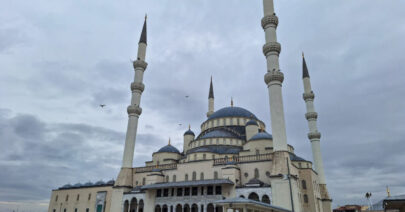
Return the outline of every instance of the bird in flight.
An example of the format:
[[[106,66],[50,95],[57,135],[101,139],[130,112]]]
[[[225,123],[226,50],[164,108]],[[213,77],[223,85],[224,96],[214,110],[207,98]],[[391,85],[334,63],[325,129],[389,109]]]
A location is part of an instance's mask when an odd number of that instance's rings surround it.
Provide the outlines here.
[[[102,108],[106,106],[105,104],[100,104],[99,106]]]
[[[188,98],[190,96],[187,95],[184,97]]]

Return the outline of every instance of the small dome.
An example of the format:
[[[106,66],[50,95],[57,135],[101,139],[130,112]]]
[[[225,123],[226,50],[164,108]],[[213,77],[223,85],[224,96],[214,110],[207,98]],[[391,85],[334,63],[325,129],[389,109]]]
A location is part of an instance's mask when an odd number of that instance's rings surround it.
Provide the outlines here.
[[[226,107],[214,112],[210,117],[209,115],[208,120],[217,118],[230,117],[243,117],[257,119],[257,117],[251,112],[243,108],[239,107]]]
[[[175,153],[180,154],[180,151],[176,148],[173,146],[169,144],[170,145],[167,145],[158,150],[157,154],[158,153],[162,153],[164,152],[171,153]]]
[[[83,185],[81,183],[77,183],[72,186],[73,187],[81,187]]]
[[[113,180],[111,180],[106,183],[107,184],[114,184],[116,182]]]
[[[105,184],[103,180],[102,182],[101,180],[97,182],[93,185],[101,185]]]
[[[266,132],[259,132],[249,139],[249,141],[258,140],[262,140],[264,139],[271,140],[273,139],[271,134],[270,134]]]
[[[193,131],[192,132],[190,128],[189,130],[188,130],[183,134],[186,135],[190,135],[195,136],[194,132]]]
[[[246,126],[253,125],[259,126],[258,125],[258,123],[253,119],[249,120],[246,124]]]
[[[71,188],[73,186],[70,184],[65,184],[65,185],[60,188]]]
[[[94,184],[90,182],[88,182],[83,185],[84,186],[92,186]]]
[[[290,155],[290,160],[295,161],[308,161],[292,153],[288,154]]]

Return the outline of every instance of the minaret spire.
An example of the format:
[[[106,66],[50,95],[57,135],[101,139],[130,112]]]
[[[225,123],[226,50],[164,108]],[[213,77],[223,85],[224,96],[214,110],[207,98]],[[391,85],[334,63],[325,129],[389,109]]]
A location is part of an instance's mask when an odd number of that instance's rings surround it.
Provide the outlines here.
[[[306,62],[303,55],[303,77],[304,91],[303,98],[306,104],[307,114],[306,112],[305,116],[308,122],[309,131],[308,136],[309,141],[310,139],[312,149],[313,159],[315,167],[315,171],[317,172],[319,180],[319,185],[321,192],[321,196],[324,210],[331,211],[330,206],[331,199],[330,198],[326,187],[326,183],[323,166],[320,144],[321,133],[318,131],[317,124],[318,113],[315,110],[314,104],[314,100],[315,96],[313,91],[312,91],[310,79]]]
[[[146,40],[146,16],[145,21],[143,27],[139,43],[138,44],[138,51],[137,60],[133,61],[133,66],[135,70],[134,82],[131,83],[131,92],[132,90],[131,104],[128,106],[127,111],[129,117],[127,130],[126,137],[122,168],[132,168],[137,129],[139,116],[140,116],[142,112],[142,108],[140,107],[140,103],[142,92],[144,91],[143,76],[148,64],[145,61],[146,49],[147,45]]]
[[[273,149],[274,147],[273,160],[271,170],[272,176],[288,176],[293,183],[289,184],[286,180],[281,177],[272,179],[272,197],[274,205],[296,212],[301,212],[301,207],[297,204],[300,200],[298,194],[299,189],[297,185],[296,179],[290,178],[288,165],[290,162],[287,145],[286,126],[285,121],[283,101],[282,90],[282,85],[284,78],[284,74],[281,72],[279,62],[279,57],[281,50],[281,44],[277,40],[277,35],[276,31],[278,24],[278,18],[275,13],[273,0],[263,0],[264,17],[262,18],[261,23],[265,33],[265,43],[263,47],[263,53],[266,58],[267,66],[267,72],[264,77],[264,80],[268,88],[270,106],[271,126],[273,137]]]
[[[209,100],[208,104],[208,108],[207,117],[208,117],[214,113],[214,93],[213,88],[212,75],[211,77],[210,84],[209,93],[208,100]]]

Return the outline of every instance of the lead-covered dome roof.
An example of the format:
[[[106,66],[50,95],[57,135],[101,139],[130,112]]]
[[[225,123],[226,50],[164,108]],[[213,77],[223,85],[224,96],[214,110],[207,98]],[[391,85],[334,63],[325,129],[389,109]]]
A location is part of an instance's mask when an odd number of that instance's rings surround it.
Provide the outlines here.
[[[217,129],[212,131],[211,131],[207,133],[200,137],[200,139],[211,138],[237,138],[239,137],[235,134],[231,132],[221,129]]]
[[[260,132],[256,134],[249,139],[249,141],[259,140],[268,139],[272,140],[273,139],[271,134],[270,134],[266,132]]]
[[[183,134],[186,135],[190,135],[195,136],[194,132],[190,129],[188,130]]]
[[[215,112],[210,116],[209,115],[208,120],[217,118],[230,117],[244,117],[248,118],[257,119],[257,117],[251,112],[243,108],[239,107],[235,107],[231,106],[232,107],[226,107],[219,110]]]
[[[161,153],[165,152],[170,153],[176,153],[180,154],[180,151],[176,148],[173,146],[169,144],[170,145],[167,145],[159,149],[157,153]]]

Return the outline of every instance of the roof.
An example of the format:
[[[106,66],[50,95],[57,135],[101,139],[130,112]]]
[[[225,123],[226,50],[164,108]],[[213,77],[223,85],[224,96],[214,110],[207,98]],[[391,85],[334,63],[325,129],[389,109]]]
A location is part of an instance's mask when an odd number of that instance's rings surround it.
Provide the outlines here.
[[[231,185],[235,184],[231,181],[227,179],[212,179],[211,180],[207,180],[187,181],[172,182],[164,183],[158,183],[142,186],[141,189],[153,189],[166,188],[181,187],[192,186],[211,185],[217,185],[226,184]]]
[[[309,75],[308,70],[304,56],[303,57],[303,78],[307,78],[308,77],[309,79]]]
[[[62,190],[66,189],[70,189],[85,188],[92,187],[109,186],[113,186],[115,182],[114,180],[111,180],[105,183],[106,182],[99,180],[101,181],[99,181],[95,183],[88,182],[84,184],[79,183],[73,184],[75,185],[67,184],[63,186],[58,188],[58,189],[62,189]]]
[[[217,201],[214,203],[224,204],[231,203],[235,204],[240,203],[245,204],[258,205],[263,206],[267,208],[270,208],[278,212],[291,212],[291,211],[280,207],[274,206],[273,205],[249,199],[238,197],[236,198],[234,198],[222,200]]]
[[[220,154],[238,154],[242,149],[243,148],[238,146],[216,145],[208,145],[210,146],[195,147],[197,148],[190,149],[187,153],[187,154],[199,152],[208,152]]]
[[[230,117],[244,117],[248,118],[257,119],[257,117],[251,112],[243,108],[239,107],[235,107],[231,106],[232,107],[226,107],[216,111],[212,115],[208,117],[208,120],[217,118]]]
[[[217,129],[212,131],[211,131],[207,133],[200,137],[200,139],[211,138],[237,138],[239,137],[235,134],[231,132],[221,129]]]
[[[259,140],[268,139],[272,140],[273,139],[272,135],[266,132],[260,132],[256,134],[249,139],[249,141]]]
[[[254,125],[258,126],[258,123],[253,119],[249,120],[246,124],[246,126],[250,125]]]
[[[143,43],[147,44],[147,31],[146,16],[145,19],[141,35],[139,42],[139,43]]]
[[[157,153],[161,153],[165,152],[170,153],[176,153],[180,154],[179,150],[173,146],[169,144],[161,148],[157,151]]]
[[[214,98],[213,85],[212,81],[212,77],[211,76],[210,86],[209,93],[209,97],[207,98],[211,99],[209,98]]]
[[[186,135],[191,135],[195,136],[194,132],[190,129],[188,130],[183,134]]]
[[[265,187],[269,186],[269,185],[263,182],[256,178],[253,178],[249,180],[245,185],[245,186],[250,187],[260,187],[265,186]]]
[[[292,153],[289,153],[290,157],[290,160],[293,161],[308,161]]]

